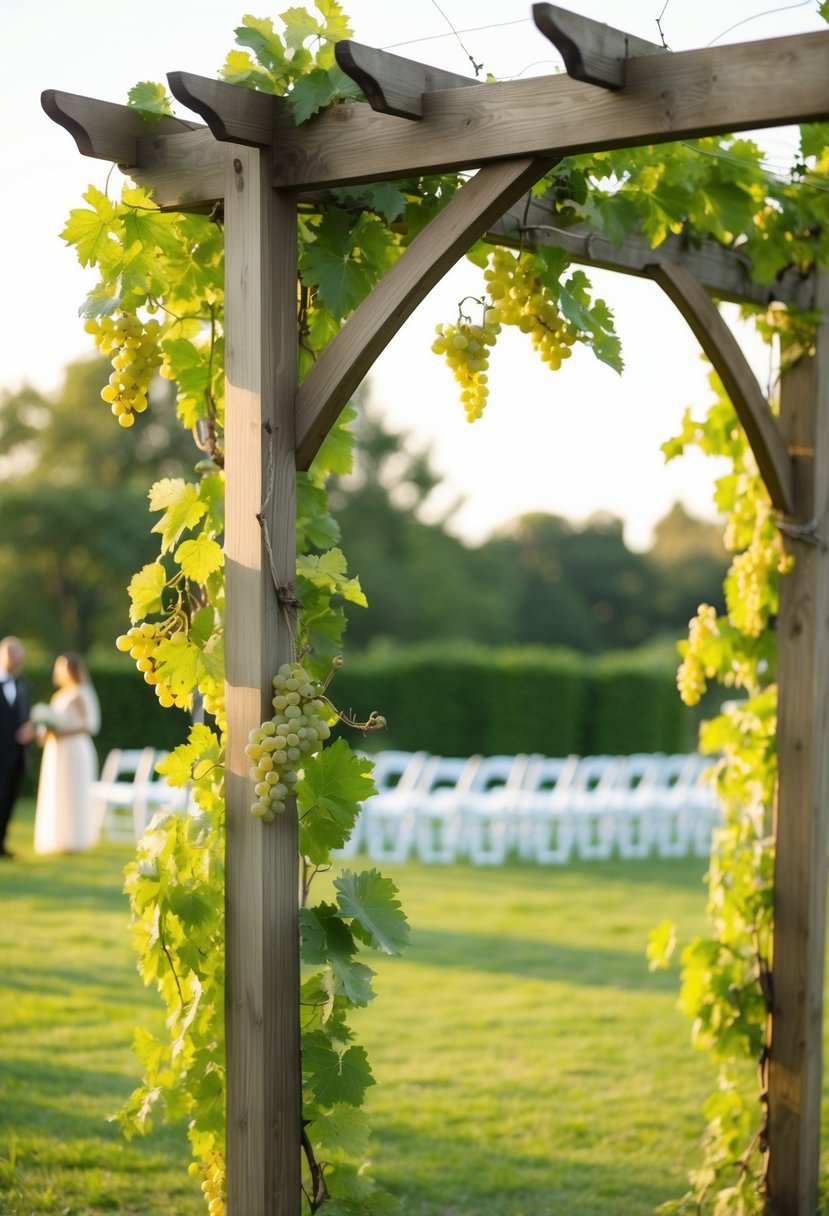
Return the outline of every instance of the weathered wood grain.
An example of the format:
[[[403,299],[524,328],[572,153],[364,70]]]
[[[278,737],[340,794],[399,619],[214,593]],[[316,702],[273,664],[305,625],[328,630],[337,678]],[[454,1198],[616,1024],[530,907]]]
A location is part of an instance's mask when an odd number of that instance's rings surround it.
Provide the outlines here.
[[[227,929],[227,978],[226,983],[228,1216],[298,1216],[300,1209],[301,1078],[299,1053],[298,856],[296,812],[292,807],[268,826],[249,814],[254,797],[245,747],[250,729],[271,715],[272,678],[280,664],[294,658],[292,636],[277,597],[258,517],[261,512],[268,526],[280,584],[292,583],[295,572],[295,486],[293,404],[296,385],[296,199],[269,186],[269,158],[257,149],[224,148],[228,179],[225,194],[226,283],[226,686],[228,719],[226,893]]]
[[[280,105],[284,107],[284,99],[278,99],[266,93],[181,71],[168,73],[167,79],[173,96],[204,119],[216,140],[223,142],[233,142],[248,146],[268,146],[272,143],[274,114]]]
[[[562,56],[568,74],[574,79],[597,86],[612,89],[622,89],[626,82],[626,62],[630,57],[663,53],[665,48],[612,27],[549,3],[535,3],[532,10],[534,22],[539,30],[558,50]]]
[[[456,73],[437,68],[348,40],[335,43],[335,57],[342,71],[357,83],[365,95],[369,105],[378,112],[414,120],[423,118],[423,94],[435,90],[474,86],[479,82]]]
[[[570,153],[655,143],[829,117],[829,31],[628,60],[625,89],[613,93],[562,76],[533,78],[425,94],[422,121],[404,124],[363,104],[337,105],[297,129],[280,119],[274,149],[274,183],[305,190],[471,167],[511,157],[546,156],[555,159]]]
[[[71,134],[83,155],[130,166],[138,162],[138,140],[149,133],[164,134],[184,132],[192,129],[192,124],[167,116],[161,116],[155,121],[149,121],[134,108],[48,88],[41,93],[41,105],[47,115]]]
[[[829,510],[829,288],[823,275],[818,298],[824,312],[814,359],[803,359],[784,375],[781,387],[781,422],[793,451],[795,508],[798,520],[814,521],[812,544],[784,536],[785,546],[796,558],[793,571],[781,580],[778,627],[778,733],[779,788],[775,821],[775,869],[772,1033],[769,1067],[769,1216],[814,1216],[818,1209],[827,871],[827,846],[829,839]]]
[[[752,370],[736,339],[714,304],[694,277],[684,268],[663,263],[651,266],[650,274],[671,299],[687,322],[723,383],[743,427],[774,506],[784,514],[791,514],[794,508],[791,462],[784,439]]]

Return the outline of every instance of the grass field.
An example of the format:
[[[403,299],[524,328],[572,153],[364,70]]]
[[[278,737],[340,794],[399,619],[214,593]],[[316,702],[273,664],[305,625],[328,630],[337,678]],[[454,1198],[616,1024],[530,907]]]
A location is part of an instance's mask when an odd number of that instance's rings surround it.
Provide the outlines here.
[[[374,1173],[402,1199],[405,1216],[641,1216],[683,1191],[702,1127],[700,1104],[714,1077],[709,1062],[689,1047],[689,1026],[676,1009],[677,973],[648,974],[644,953],[649,928],[670,915],[688,936],[703,926],[703,862],[607,862],[559,869],[389,866],[413,926],[412,946],[405,959],[376,958],[378,1000],[354,1020],[379,1082],[367,1093],[375,1127]],[[162,1025],[154,993],[141,987],[126,932],[127,909],[119,888],[128,850],[109,845],[77,858],[35,858],[31,852],[31,806],[24,806],[15,820],[11,845],[20,855],[0,868],[0,914],[3,939],[0,1008],[0,1216],[126,1214],[185,1216],[205,1211],[196,1184],[185,1175],[187,1152],[183,1129],[162,1128],[128,1145],[108,1119],[137,1082],[130,1044],[135,1024]]]

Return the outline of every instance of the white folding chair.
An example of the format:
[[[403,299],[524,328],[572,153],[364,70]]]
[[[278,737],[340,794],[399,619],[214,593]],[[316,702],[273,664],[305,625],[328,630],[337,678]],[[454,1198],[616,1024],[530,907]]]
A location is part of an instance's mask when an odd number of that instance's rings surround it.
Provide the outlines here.
[[[366,829],[367,823],[366,806],[377,797],[386,795],[399,788],[402,780],[403,786],[399,792],[404,793],[422,766],[427,753],[389,749],[369,756],[364,751],[357,754],[371,759],[373,763],[372,777],[377,793],[364,803],[349,837],[341,848],[332,850],[332,856],[341,859],[348,859],[357,855],[366,846]]]
[[[661,753],[637,753],[621,759],[616,781],[608,796],[609,804],[616,819],[616,845],[620,857],[624,859],[642,859],[651,855],[656,843],[655,790],[659,777],[660,765],[664,757]]]
[[[615,786],[621,770],[620,758],[604,755],[584,757],[580,760],[574,775],[569,795],[575,823],[577,853],[582,860],[606,860],[612,855],[616,842],[617,817],[610,800],[610,795]]]
[[[416,854],[419,860],[428,864],[447,864],[456,860],[460,850],[463,815],[463,801],[472,785],[481,760],[478,755],[467,758],[433,757],[428,761],[416,791],[414,828]]]
[[[109,752],[102,767],[100,779],[92,784],[93,815],[98,828],[98,835],[116,842],[133,842],[143,836],[145,811],[139,797],[141,789],[149,784],[153,775],[156,753],[153,747],[140,749],[114,749]]]
[[[462,850],[474,865],[502,865],[518,836],[520,792],[530,758],[524,754],[514,756],[501,755],[482,758],[474,771],[467,789],[460,795],[462,826]]]
[[[413,844],[417,787],[430,758],[425,751],[412,753],[396,752],[380,753],[377,758],[378,793],[366,800],[360,815],[363,837],[370,860],[390,862],[404,862],[408,857]]]
[[[706,762],[697,753],[668,755],[663,759],[654,791],[657,853],[659,857],[667,859],[685,857],[691,852],[694,826],[694,791],[702,769]]]
[[[530,757],[524,773],[521,790],[517,792],[518,822],[518,854],[524,860],[533,860],[541,864],[564,864],[570,859],[575,841],[575,823],[570,793],[579,758],[573,755],[565,758]]]

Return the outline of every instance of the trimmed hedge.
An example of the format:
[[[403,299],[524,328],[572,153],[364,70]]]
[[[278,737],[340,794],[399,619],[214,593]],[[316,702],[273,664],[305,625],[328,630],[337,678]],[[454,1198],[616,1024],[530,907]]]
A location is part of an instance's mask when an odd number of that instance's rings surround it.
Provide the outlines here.
[[[674,663],[635,651],[592,658],[566,650],[536,647],[488,649],[439,644],[391,652],[348,657],[329,690],[336,705],[363,720],[374,709],[386,716],[388,728],[360,743],[368,749],[402,748],[446,755],[539,753],[549,755],[687,751],[695,747],[695,719],[678,699]]]

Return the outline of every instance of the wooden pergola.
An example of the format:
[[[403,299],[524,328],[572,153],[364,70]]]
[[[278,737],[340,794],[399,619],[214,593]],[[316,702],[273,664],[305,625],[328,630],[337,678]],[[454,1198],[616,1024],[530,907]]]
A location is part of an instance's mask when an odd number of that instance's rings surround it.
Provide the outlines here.
[[[263,539],[263,511],[280,585],[290,588],[295,570],[295,470],[307,468],[332,424],[378,354],[446,271],[480,236],[562,244],[575,260],[653,278],[680,309],[725,384],[749,438],[796,564],[782,585],[779,619],[779,789],[776,809],[775,918],[768,1131],[770,1211],[776,1216],[815,1216],[819,1160],[829,763],[829,293],[826,276],[785,274],[770,292],[751,282],[744,258],[709,241],[693,249],[672,238],[655,250],[631,237],[620,249],[596,234],[551,232],[542,203],[509,211],[563,155],[829,118],[829,31],[675,54],[545,3],[532,6],[536,26],[562,51],[568,74],[486,85],[348,41],[336,46],[338,64],[361,85],[368,102],[336,106],[295,128],[283,99],[180,72],[168,76],[172,94],[201,117],[206,127],[165,117],[150,131],[135,109],[50,90],[42,95],[47,114],[70,131],[83,154],[119,163],[169,210],[206,209],[223,199],[226,251],[226,421],[227,943],[227,1165],[229,1216],[296,1216],[300,1209],[301,1106],[297,822],[289,813],[266,826],[248,813],[252,797],[244,748],[250,729],[270,714],[271,678],[293,651]],[[297,384],[297,199],[338,186],[467,169],[478,170],[405,251]],[[729,300],[780,301],[824,310],[814,357],[804,357],[782,377],[780,419],[776,418],[710,296]]]

